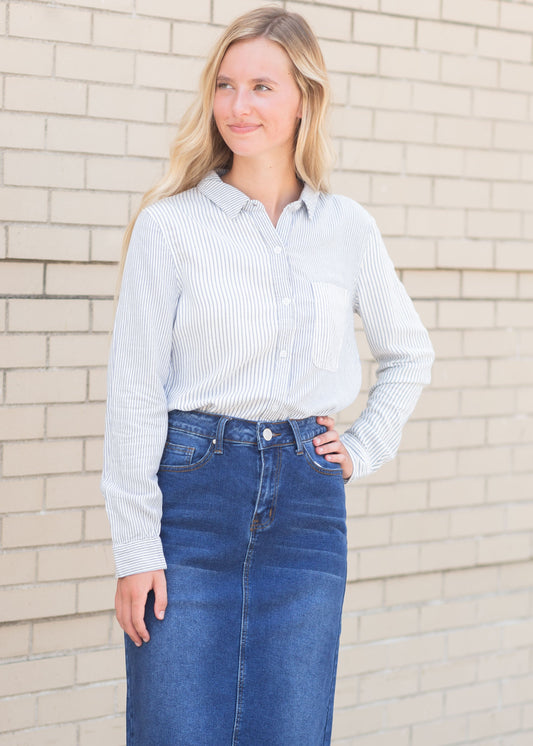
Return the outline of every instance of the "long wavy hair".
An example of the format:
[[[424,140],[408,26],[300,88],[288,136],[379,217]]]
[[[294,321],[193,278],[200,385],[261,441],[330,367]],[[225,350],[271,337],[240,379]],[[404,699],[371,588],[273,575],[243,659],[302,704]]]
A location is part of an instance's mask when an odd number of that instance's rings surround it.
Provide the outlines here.
[[[333,159],[333,153],[327,129],[327,120],[330,98],[330,87],[323,56],[315,35],[303,17],[275,6],[264,6],[244,14],[232,22],[222,34],[208,58],[201,76],[198,96],[183,116],[176,135],[170,147],[170,161],[166,172],[160,180],[143,195],[139,208],[125,230],[115,298],[116,304],[127,252],[134,224],[141,210],[161,199],[195,187],[210,170],[231,168],[233,154],[220,135],[213,117],[213,103],[216,86],[216,80],[221,62],[230,45],[238,41],[262,37],[279,44],[291,60],[294,78],[302,96],[302,117],[295,136],[294,158],[296,176],[316,190],[329,191],[328,179]]]

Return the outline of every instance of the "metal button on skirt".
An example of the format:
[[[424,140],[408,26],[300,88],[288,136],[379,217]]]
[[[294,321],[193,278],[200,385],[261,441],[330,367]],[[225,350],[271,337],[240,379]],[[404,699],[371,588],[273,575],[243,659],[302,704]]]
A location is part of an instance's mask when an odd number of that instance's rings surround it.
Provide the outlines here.
[[[168,434],[158,473],[163,502],[161,537],[167,564],[168,607],[163,622],[154,618],[152,592],[149,596],[145,618],[152,640],[138,649],[126,636],[128,746],[322,746],[330,743],[337,659],[346,574],[346,522],[344,485],[341,468],[317,454],[311,440],[326,429],[313,418],[275,422],[250,421],[210,414],[175,410],[169,413]]]

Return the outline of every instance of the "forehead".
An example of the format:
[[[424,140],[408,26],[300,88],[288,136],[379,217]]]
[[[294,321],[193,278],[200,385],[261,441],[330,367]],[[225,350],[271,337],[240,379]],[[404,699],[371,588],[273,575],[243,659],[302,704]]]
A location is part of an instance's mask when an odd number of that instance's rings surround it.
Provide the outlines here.
[[[233,42],[226,51],[219,68],[219,73],[224,74],[229,71],[240,72],[252,71],[256,68],[263,68],[263,72],[272,71],[291,75],[292,71],[292,64],[290,58],[281,46],[277,43],[263,37],[248,39]]]

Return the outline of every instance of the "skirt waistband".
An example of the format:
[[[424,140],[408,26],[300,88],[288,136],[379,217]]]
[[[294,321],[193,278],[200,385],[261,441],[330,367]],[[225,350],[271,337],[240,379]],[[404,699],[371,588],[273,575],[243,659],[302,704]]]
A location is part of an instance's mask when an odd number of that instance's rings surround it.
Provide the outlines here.
[[[207,413],[195,410],[191,411],[171,410],[168,414],[169,428],[181,429],[211,438],[221,445],[225,441],[256,444],[260,449],[295,444],[297,452],[302,452],[301,444],[326,431],[326,427],[317,423],[315,416],[302,419],[294,419],[270,421],[266,420],[248,420],[216,414]]]

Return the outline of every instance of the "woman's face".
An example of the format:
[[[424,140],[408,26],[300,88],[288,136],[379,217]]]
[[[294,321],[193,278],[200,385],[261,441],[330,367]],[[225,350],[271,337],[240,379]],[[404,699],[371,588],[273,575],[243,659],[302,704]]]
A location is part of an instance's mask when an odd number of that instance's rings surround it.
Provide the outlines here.
[[[235,156],[242,157],[267,156],[271,159],[292,155],[295,131],[301,114],[301,95],[294,79],[289,58],[280,45],[261,37],[233,43],[226,52],[219,69],[214,100],[213,113],[219,132]]]

